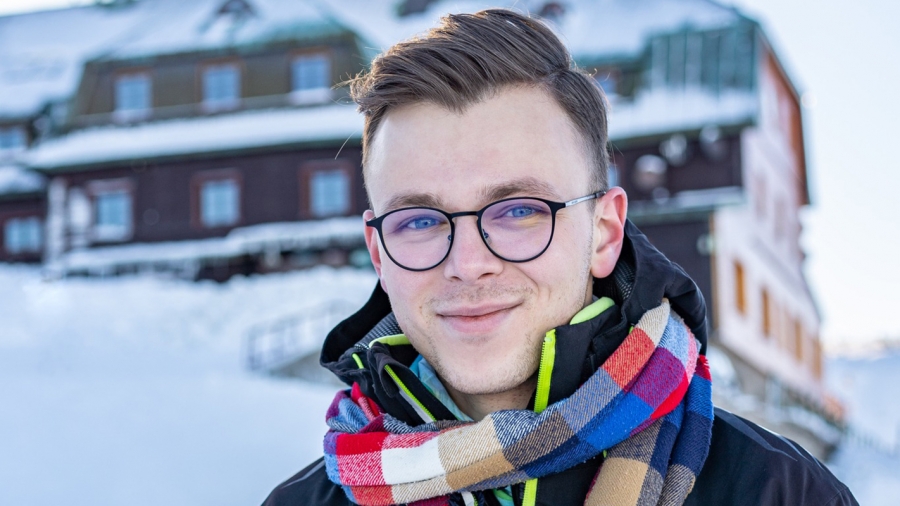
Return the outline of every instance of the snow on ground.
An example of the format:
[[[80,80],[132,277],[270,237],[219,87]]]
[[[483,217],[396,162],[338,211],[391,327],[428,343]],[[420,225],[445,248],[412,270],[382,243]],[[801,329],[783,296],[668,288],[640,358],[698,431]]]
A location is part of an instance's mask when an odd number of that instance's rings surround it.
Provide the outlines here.
[[[829,388],[843,399],[848,409],[848,416],[853,435],[832,458],[829,465],[833,472],[848,485],[863,506],[895,506],[900,496],[900,398],[900,347],[864,356],[835,357],[829,361],[827,370]]]
[[[57,504],[101,506],[112,505],[220,506],[258,504],[274,486],[320,455],[325,412],[335,388],[256,376],[244,370],[243,335],[251,326],[291,315],[331,298],[343,298],[359,306],[368,296],[376,279],[370,271],[321,268],[299,273],[235,278],[226,284],[194,283],[143,276],[44,282],[37,268],[0,265],[0,505],[40,506]],[[858,438],[849,439],[828,465],[847,484],[864,506],[894,505],[900,493],[900,457],[888,447],[898,445],[900,350],[877,357],[837,358],[829,363],[829,385],[847,400],[853,427],[882,441],[885,448],[874,448]]]
[[[44,282],[35,268],[0,267],[0,504],[35,505],[206,505],[215,506],[259,504],[272,488],[321,454],[321,438],[325,431],[324,414],[335,388],[255,376],[244,370],[242,352],[243,333],[254,324],[291,314],[331,297],[342,297],[358,305],[367,298],[376,280],[371,272],[322,268],[300,273],[233,279],[228,284],[197,283],[141,277]]]
[[[832,457],[828,465],[831,470],[853,493],[860,505],[867,506],[897,506],[900,495],[900,457],[897,453],[891,454],[880,451],[854,440],[845,443]]]

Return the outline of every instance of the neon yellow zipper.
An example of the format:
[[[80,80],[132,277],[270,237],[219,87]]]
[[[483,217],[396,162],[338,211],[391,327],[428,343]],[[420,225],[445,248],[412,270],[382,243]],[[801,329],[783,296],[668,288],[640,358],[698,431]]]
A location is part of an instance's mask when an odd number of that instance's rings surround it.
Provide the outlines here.
[[[555,362],[555,351],[556,339],[555,328],[546,333],[543,341],[539,366],[537,386],[535,395],[534,412],[539,413],[547,408],[549,401],[550,388],[552,373]],[[534,478],[526,481],[523,499],[523,506],[534,506],[536,502],[538,479]]]
[[[538,378],[535,396],[534,411],[539,413],[546,409],[548,405],[551,379],[555,361],[555,349],[556,339],[555,328],[546,333],[543,341],[539,365]]]
[[[389,365],[385,365],[384,367],[388,374],[405,395],[404,395],[425,422],[432,422],[436,420],[434,416],[417,397],[415,397],[405,384],[400,379]]]

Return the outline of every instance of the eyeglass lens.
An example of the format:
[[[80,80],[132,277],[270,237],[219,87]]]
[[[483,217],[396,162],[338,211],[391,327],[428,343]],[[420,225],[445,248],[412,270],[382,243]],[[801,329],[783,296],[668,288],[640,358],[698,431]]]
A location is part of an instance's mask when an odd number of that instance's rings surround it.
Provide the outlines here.
[[[497,256],[510,261],[526,261],[542,253],[549,243],[553,232],[553,211],[546,203],[536,199],[522,198],[497,202],[484,209],[481,214],[481,231],[485,243]],[[384,246],[394,261],[404,267],[415,270],[431,268],[443,261],[450,249],[453,229],[448,216],[434,209],[426,208],[409,208],[390,213],[384,217],[381,229]]]

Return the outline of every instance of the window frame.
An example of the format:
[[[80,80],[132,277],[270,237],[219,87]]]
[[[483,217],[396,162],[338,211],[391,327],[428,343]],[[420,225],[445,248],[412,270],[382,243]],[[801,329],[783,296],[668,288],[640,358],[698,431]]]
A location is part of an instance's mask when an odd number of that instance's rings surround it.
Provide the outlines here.
[[[34,213],[18,213],[9,216],[5,216],[0,224],[0,235],[2,235],[2,241],[0,245],[4,254],[10,258],[20,258],[43,253],[45,242],[45,217]],[[8,228],[11,222],[22,222],[36,220],[38,225],[38,241],[36,249],[22,249],[15,251],[9,250],[9,241]]]
[[[292,52],[288,60],[288,70],[289,94],[291,102],[298,105],[323,103],[327,102],[333,98],[334,75],[335,65],[334,51],[329,47],[314,47]],[[328,72],[326,87],[304,89],[297,89],[295,86],[295,65],[299,60],[312,56],[323,56],[326,60],[328,64]]]
[[[309,161],[301,164],[298,172],[299,180],[299,193],[298,198],[300,219],[325,219],[352,215],[356,209],[356,185],[353,166],[348,160],[338,159],[336,160],[321,160]],[[315,172],[338,171],[345,173],[348,182],[347,193],[347,200],[348,204],[346,212],[321,216],[314,213],[312,202],[312,180]]]
[[[243,101],[243,93],[245,86],[244,77],[246,73],[243,60],[236,58],[221,59],[209,60],[201,63],[198,67],[197,81],[198,99],[201,109],[206,113],[214,113],[219,112],[232,111],[240,108]],[[206,99],[206,78],[207,72],[216,67],[231,67],[235,69],[237,73],[237,96],[232,100],[210,101]]]
[[[21,144],[8,147],[4,147],[0,144],[0,155],[11,153],[17,153],[28,149],[29,139],[27,128],[21,124],[7,124],[5,125],[0,125],[0,135],[10,134],[11,136],[16,136],[22,140]]]
[[[765,339],[771,339],[774,337],[773,332],[772,303],[771,296],[768,289],[766,287],[762,287],[760,300],[761,304],[761,328],[762,334]]]
[[[241,226],[244,222],[244,183],[241,171],[235,168],[205,170],[195,173],[191,178],[191,202],[190,207],[192,227],[199,230],[212,231],[228,230]],[[233,223],[210,225],[203,222],[203,188],[205,184],[219,181],[234,181],[237,187],[237,202],[236,219]]]
[[[127,122],[141,120],[149,117],[154,106],[153,93],[153,80],[152,73],[150,68],[129,68],[115,73],[113,80],[113,92],[112,111],[113,119],[118,122]],[[120,109],[118,102],[119,82],[123,79],[141,77],[147,80],[147,106],[142,109]]]
[[[742,262],[738,259],[734,259],[733,262],[734,288],[734,305],[740,315],[745,316],[747,315],[747,294],[746,271]]]
[[[135,228],[135,183],[129,178],[117,178],[115,179],[97,180],[89,181],[85,186],[86,193],[90,203],[91,215],[88,237],[92,243],[114,243],[130,241],[133,237]],[[125,218],[125,224],[119,233],[110,232],[111,228],[101,229],[98,223],[98,199],[104,195],[122,193],[127,194],[129,201],[129,208]]]

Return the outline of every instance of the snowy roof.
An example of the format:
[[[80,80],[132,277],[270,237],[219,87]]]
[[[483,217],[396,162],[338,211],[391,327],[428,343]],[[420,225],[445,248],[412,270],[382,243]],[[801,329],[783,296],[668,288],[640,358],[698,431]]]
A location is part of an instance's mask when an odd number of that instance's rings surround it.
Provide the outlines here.
[[[45,181],[42,176],[17,165],[4,165],[0,164],[0,196],[8,195],[36,193],[42,191],[45,187]]]
[[[364,225],[359,216],[310,221],[273,223],[237,228],[224,237],[207,239],[153,243],[140,243],[74,250],[65,254],[59,267],[66,271],[100,271],[126,265],[171,264],[213,259],[233,258],[248,254],[260,254],[271,248],[277,251],[294,251],[328,247],[335,245],[362,245]]]
[[[342,142],[347,139],[361,137],[363,121],[354,106],[336,104],[318,107],[249,111],[225,115],[163,121],[132,126],[107,126],[76,131],[62,137],[46,141],[29,151],[25,157],[28,165],[39,170],[151,158],[156,158],[284,145],[324,142]]]
[[[731,7],[727,7],[710,0],[570,0],[563,2],[564,14],[549,23],[570,49],[576,59],[634,57],[642,52],[649,37],[686,28],[701,30],[721,28],[732,25],[747,18]],[[397,18],[395,1],[349,0],[324,0],[342,23],[376,46],[377,51],[385,50],[396,42],[424,32],[436,25],[440,17],[448,13],[472,12],[493,7],[505,7],[536,14],[547,0],[511,0],[490,2],[475,0],[444,0],[433,2],[424,13]]]
[[[140,0],[147,3],[155,3],[156,10],[165,13],[143,23],[138,31],[127,41],[103,55],[103,59],[121,59],[209,50],[283,40],[312,39],[347,31],[315,2],[292,0],[193,0]],[[223,13],[222,8],[226,3],[246,6],[246,12]]]
[[[140,5],[130,8],[112,9],[94,6],[72,8],[0,17],[0,117],[21,118],[35,114],[46,102],[68,98],[73,95],[80,79],[84,60],[110,46],[132,31],[133,27],[147,17],[146,8]]]
[[[612,103],[608,119],[610,140],[617,141],[642,136],[650,136],[682,131],[699,130],[708,125],[725,126],[738,126],[753,122],[758,110],[758,97],[752,92],[736,90],[730,90],[717,94],[701,88],[655,88],[650,90],[643,90],[631,101],[617,101]]]
[[[75,93],[86,61],[96,59],[122,59],[187,51],[196,51],[277,40],[319,37],[343,30],[315,2],[294,0],[247,0],[253,14],[242,18],[227,14],[215,16],[226,0],[138,0],[132,4],[114,7],[94,5],[7,16],[0,16],[0,118],[25,118],[38,112],[46,102],[70,98]]]
[[[426,12],[400,18],[396,14],[396,0],[242,0],[249,8],[249,14],[218,14],[226,0],[138,0],[132,4],[113,8],[95,5],[0,17],[0,118],[23,118],[35,114],[46,102],[69,98],[76,91],[84,62],[93,59],[122,59],[261,43],[276,40],[316,38],[349,30],[362,38],[364,48],[374,54],[388,48],[396,42],[427,30],[435,25],[441,15],[450,12],[472,12],[497,5],[536,11],[546,2],[533,0],[490,2],[471,0],[446,0],[434,2]],[[570,0],[564,3],[566,13],[551,23],[578,59],[591,59],[635,56],[641,52],[649,36],[686,27],[705,29],[727,26],[744,17],[736,11],[707,0]]]

